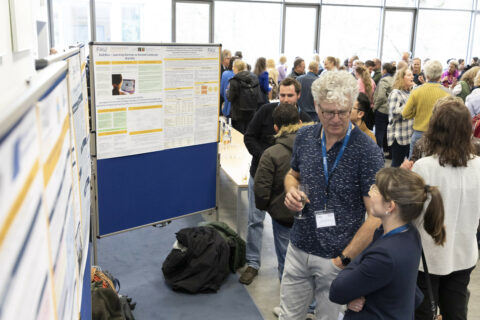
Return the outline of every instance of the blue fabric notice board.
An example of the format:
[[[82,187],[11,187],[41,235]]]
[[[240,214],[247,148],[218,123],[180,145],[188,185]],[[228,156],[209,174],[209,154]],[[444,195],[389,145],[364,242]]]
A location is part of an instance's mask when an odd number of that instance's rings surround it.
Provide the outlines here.
[[[98,184],[99,228],[99,235],[104,235],[185,215],[216,207],[217,143],[204,144],[130,156],[97,160]]]

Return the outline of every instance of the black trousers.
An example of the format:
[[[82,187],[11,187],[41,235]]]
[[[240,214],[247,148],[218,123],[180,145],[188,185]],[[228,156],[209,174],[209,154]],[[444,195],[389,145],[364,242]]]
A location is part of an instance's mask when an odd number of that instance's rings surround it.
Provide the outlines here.
[[[467,308],[469,295],[467,289],[470,279],[471,272],[473,271],[474,267],[468,269],[456,271],[449,274],[440,276],[430,274],[432,284],[433,296],[439,307],[443,320],[467,320]],[[424,273],[419,271],[417,279],[417,285],[422,291],[425,297],[422,303],[416,311],[415,316],[415,320],[431,320],[433,316],[430,306],[430,300],[428,296],[427,286]]]
[[[386,140],[388,121],[388,114],[385,114],[378,111],[375,111],[375,136],[377,144],[382,150],[386,150],[384,148],[384,140]]]
[[[249,121],[243,120],[233,120],[232,118],[232,127],[238,131],[243,134],[245,134],[246,130],[248,126]]]
[[[391,146],[392,160],[391,167],[400,167],[400,166],[403,162],[405,157],[407,157],[408,159],[410,146],[409,144],[405,145],[402,145],[398,144],[396,138]]]

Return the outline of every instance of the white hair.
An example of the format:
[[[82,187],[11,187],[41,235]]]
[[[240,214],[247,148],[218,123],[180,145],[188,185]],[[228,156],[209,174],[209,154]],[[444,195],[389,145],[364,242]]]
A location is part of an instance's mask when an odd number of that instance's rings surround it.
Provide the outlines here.
[[[424,69],[426,78],[431,81],[437,81],[441,78],[442,72],[442,65],[440,61],[436,60],[430,60],[425,64],[425,68]]]
[[[314,81],[311,88],[315,103],[320,103],[325,102],[330,103],[334,103],[346,109],[351,109],[358,96],[358,84],[356,79],[349,73],[345,71],[328,71],[321,75],[318,79]]]

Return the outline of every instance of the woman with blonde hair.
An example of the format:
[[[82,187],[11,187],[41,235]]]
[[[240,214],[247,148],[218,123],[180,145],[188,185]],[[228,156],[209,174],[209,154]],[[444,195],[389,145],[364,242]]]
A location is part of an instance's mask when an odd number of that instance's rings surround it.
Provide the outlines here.
[[[330,71],[334,71],[338,70],[339,64],[339,59],[336,58],[332,56],[327,56],[324,61],[324,66],[325,70]]]
[[[425,233],[435,247],[439,247],[445,243],[446,237],[444,222],[444,208],[441,194],[437,188],[426,184],[420,175],[405,169],[397,168],[383,168],[376,175],[375,183],[371,187],[369,193],[372,214],[381,220],[382,224],[375,232],[371,244],[344,269],[338,275],[331,285],[330,290],[330,300],[339,304],[347,304],[347,310],[343,319],[394,319],[399,320],[414,319],[415,307],[421,303],[421,296],[416,288],[417,272],[422,250],[422,245],[419,232]],[[417,219],[422,222],[421,226],[414,226]]]
[[[468,71],[464,72],[460,79],[460,80],[456,86],[452,89],[452,95],[460,97],[464,102],[466,101],[466,97],[470,94],[473,89],[474,85],[474,80],[477,75],[478,71],[480,70],[480,66],[476,66],[469,69]]]
[[[279,59],[280,65],[277,69],[279,74],[278,79],[278,81],[279,83],[284,80],[287,76],[287,71],[288,71],[286,63],[287,61],[287,59],[285,55],[282,55]]]
[[[448,96],[437,100],[427,130],[424,134],[424,157],[414,162],[412,170],[424,178],[427,184],[434,185],[438,187],[442,195],[445,209],[445,223],[447,235],[447,240],[443,247],[437,247],[424,231],[420,230],[424,250],[432,283],[433,295],[438,303],[442,316],[446,319],[467,319],[468,286],[470,279],[470,275],[478,260],[478,251],[476,239],[477,228],[479,224],[480,214],[480,157],[475,155],[475,149],[471,138],[472,134],[471,117],[461,98]],[[431,305],[427,295],[427,288],[423,270],[420,266],[417,284],[426,297],[423,303],[416,311],[415,319],[432,319]]]
[[[278,99],[278,83],[279,73],[277,69],[276,68],[274,59],[267,59],[267,69],[269,82],[269,86],[271,89],[268,95],[269,100],[273,100]]]
[[[479,69],[474,80],[474,84],[472,93],[466,97],[466,105],[471,114],[472,118],[479,114],[480,114],[480,69]]]
[[[402,68],[395,73],[392,90],[388,98],[388,103],[389,111],[387,131],[387,140],[388,146],[391,146],[392,158],[391,167],[399,167],[405,158],[409,156],[410,144],[411,137],[413,133],[413,119],[406,120],[402,117],[402,113],[409,96],[414,83],[413,81],[414,77],[412,71],[408,68]]]

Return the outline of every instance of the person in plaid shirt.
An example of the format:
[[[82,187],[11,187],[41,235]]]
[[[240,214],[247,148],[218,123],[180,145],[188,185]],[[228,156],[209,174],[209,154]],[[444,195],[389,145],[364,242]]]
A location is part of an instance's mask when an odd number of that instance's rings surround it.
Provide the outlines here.
[[[413,131],[413,119],[406,120],[402,116],[402,112],[405,106],[407,100],[410,94],[410,91],[413,85],[413,73],[409,68],[405,67],[396,72],[393,85],[393,89],[388,98],[389,114],[389,122],[387,128],[387,141],[389,146],[391,146],[392,158],[391,167],[399,167],[402,163],[405,157],[409,157],[410,142]]]

